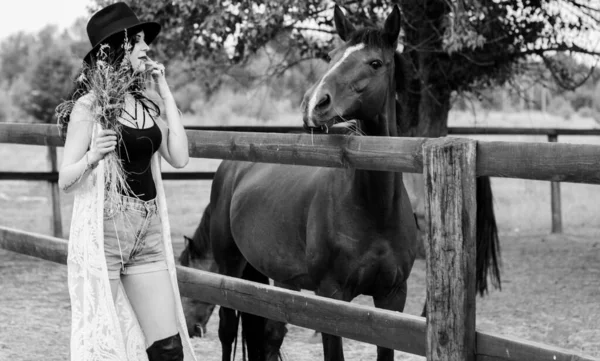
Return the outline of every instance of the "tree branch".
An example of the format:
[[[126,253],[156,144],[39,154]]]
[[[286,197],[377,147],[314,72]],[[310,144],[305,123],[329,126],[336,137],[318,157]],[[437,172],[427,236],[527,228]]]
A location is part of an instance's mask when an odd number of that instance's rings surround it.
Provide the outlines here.
[[[543,61],[547,68],[550,72],[553,78],[557,83],[561,87],[565,89],[573,91],[582,85],[592,76],[595,71],[595,67],[590,67],[587,75],[580,81],[575,83],[567,84],[556,72],[554,68],[551,63],[550,59],[543,55],[541,55]]]
[[[595,12],[598,12],[600,15],[600,8],[596,8],[589,6],[591,5],[584,4],[576,0],[563,0],[577,7]]]
[[[572,52],[589,55],[600,56],[600,52],[586,49],[575,45],[570,46],[565,44],[559,44],[555,46],[547,48],[539,49],[532,49],[521,51],[514,52],[510,55],[516,56],[533,55],[537,55],[542,56],[546,53],[551,51],[566,52]]]

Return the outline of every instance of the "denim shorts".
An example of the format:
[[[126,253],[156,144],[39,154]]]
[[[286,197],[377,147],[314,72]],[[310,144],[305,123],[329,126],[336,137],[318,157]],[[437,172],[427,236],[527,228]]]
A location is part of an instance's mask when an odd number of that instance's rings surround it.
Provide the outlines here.
[[[122,196],[123,203],[115,206],[105,202],[104,209],[104,250],[110,280],[119,279],[121,275],[148,273],[166,270],[167,266],[164,255],[162,235],[162,228],[157,206],[155,199],[148,201],[144,201],[134,197]]]

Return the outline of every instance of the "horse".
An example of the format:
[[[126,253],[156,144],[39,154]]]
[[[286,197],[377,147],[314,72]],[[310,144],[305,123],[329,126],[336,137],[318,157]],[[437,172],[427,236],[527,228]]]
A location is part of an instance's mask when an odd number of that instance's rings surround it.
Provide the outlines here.
[[[418,247],[417,226],[401,173],[397,172],[271,164],[236,161],[223,161],[217,170],[212,184],[210,200],[193,239],[187,243],[209,244],[219,274],[253,280],[267,284],[270,278],[279,286],[294,290],[307,289],[320,296],[349,302],[361,293],[372,297],[375,307],[403,312],[407,295],[407,280],[412,269]],[[303,122],[306,129],[312,132],[325,132],[333,126],[346,125],[352,121],[358,135],[385,137],[398,136],[396,121],[396,93],[405,91],[402,85],[406,70],[400,54],[396,51],[401,19],[399,8],[395,6],[384,22],[384,27],[355,29],[337,5],[334,10],[335,28],[343,43],[329,53],[329,65],[323,76],[304,95],[302,104]],[[271,340],[271,345],[281,345],[284,324],[256,317],[244,324],[246,314],[242,313],[242,331],[257,338],[247,341],[262,357],[254,360],[272,360],[279,350],[266,350],[265,340]],[[478,228],[487,230],[478,234],[478,264],[477,281],[480,291],[486,284],[487,267],[496,265],[497,236],[494,219],[483,211],[477,218]],[[238,322],[234,310],[220,307],[219,336],[223,351],[222,360],[229,360]],[[322,333],[324,360],[344,360],[341,337]],[[377,361],[388,361],[394,358],[394,350],[377,346]],[[186,257],[208,259],[207,253],[192,253]],[[478,197],[478,202],[491,202],[491,197]],[[490,209],[490,204],[478,204],[478,209]]]

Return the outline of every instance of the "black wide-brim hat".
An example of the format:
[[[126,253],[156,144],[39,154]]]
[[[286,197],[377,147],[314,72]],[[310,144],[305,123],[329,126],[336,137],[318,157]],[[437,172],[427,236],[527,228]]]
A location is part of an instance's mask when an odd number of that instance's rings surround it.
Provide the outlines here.
[[[126,30],[129,38],[143,29],[145,34],[145,41],[148,45],[154,40],[161,30],[161,25],[155,22],[141,22],[130,7],[122,1],[114,4],[109,5],[95,13],[90,19],[87,25],[87,32],[92,48],[84,58],[84,61],[89,64],[92,56],[100,47],[100,45],[111,37]]]

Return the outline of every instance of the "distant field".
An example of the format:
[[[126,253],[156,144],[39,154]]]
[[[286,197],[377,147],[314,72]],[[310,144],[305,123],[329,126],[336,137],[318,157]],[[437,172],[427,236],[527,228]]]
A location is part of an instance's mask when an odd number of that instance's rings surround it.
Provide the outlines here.
[[[493,178],[492,183],[503,252],[503,291],[492,291],[485,299],[478,298],[478,327],[483,330],[553,344],[600,357],[600,239],[600,186],[568,183],[562,183],[562,198],[564,235],[550,235],[550,186],[548,182]],[[69,302],[66,287],[66,267],[0,250],[0,360],[63,360],[67,358],[69,331]],[[48,184],[38,182],[2,181],[0,185],[0,224],[39,233],[50,234],[51,210]],[[176,251],[182,247],[182,236],[193,232],[208,201],[210,181],[166,181],[165,186]],[[44,147],[0,144],[0,171],[48,171]],[[312,331],[290,326],[290,333],[284,345],[287,360],[313,361],[322,357],[321,345],[312,343]],[[417,261],[409,282],[409,299],[405,312],[419,314],[425,296],[424,289],[425,272],[423,261]],[[218,317],[211,319],[208,338],[193,340],[201,360],[220,360],[220,350],[216,330]],[[345,340],[346,360],[374,359],[375,347]],[[214,170],[220,161],[216,160],[193,159],[184,171]],[[61,201],[64,228],[66,234],[70,222],[72,197],[63,194]],[[560,142],[600,144],[600,137],[560,137]],[[545,137],[481,137],[481,140],[546,141]],[[416,360],[421,358],[398,354],[395,360]],[[542,118],[537,115],[527,126],[538,127]],[[359,298],[355,302],[371,304],[367,298]],[[189,124],[196,121],[191,117],[185,121]],[[512,120],[505,120],[505,124],[513,124]]]

